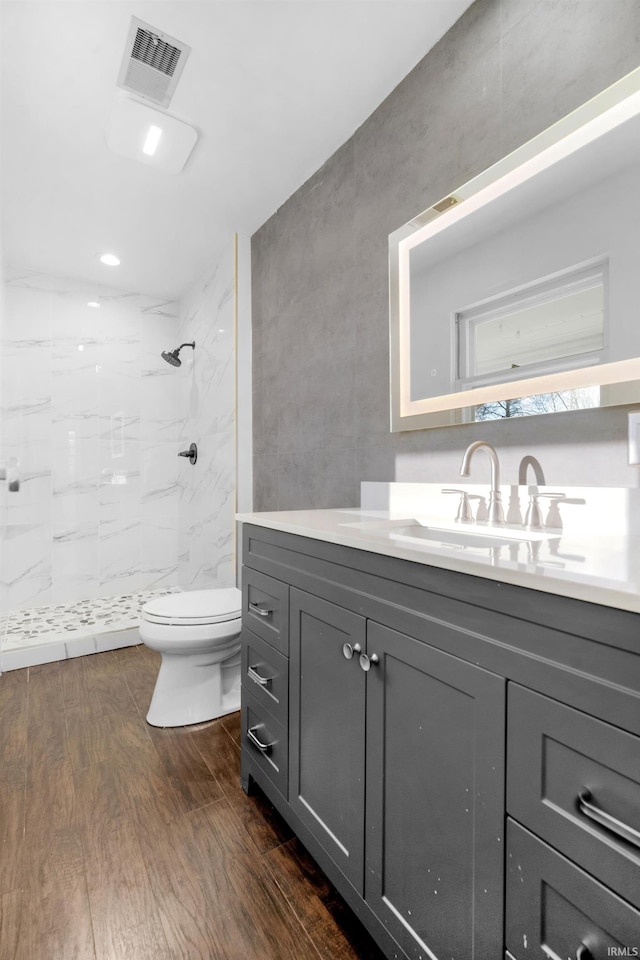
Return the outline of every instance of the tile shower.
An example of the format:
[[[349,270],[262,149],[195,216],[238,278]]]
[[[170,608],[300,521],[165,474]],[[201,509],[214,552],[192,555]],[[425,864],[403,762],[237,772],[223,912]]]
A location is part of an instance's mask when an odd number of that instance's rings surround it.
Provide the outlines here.
[[[234,400],[234,253],[230,244],[213,272],[179,303],[19,270],[5,271],[0,339],[0,450],[2,458],[17,457],[22,480],[18,494],[0,490],[0,670],[137,642],[136,613],[149,596],[174,590],[207,586],[213,576],[233,583],[235,565],[233,536],[235,491]],[[196,339],[197,350],[179,370],[166,364],[159,355],[186,339]],[[197,469],[176,454],[194,439],[201,450]]]

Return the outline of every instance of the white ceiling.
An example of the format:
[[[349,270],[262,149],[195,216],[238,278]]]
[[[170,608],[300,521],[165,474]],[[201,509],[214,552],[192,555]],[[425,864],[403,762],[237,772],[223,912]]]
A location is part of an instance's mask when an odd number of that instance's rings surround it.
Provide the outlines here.
[[[234,232],[250,235],[340,146],[470,5],[469,0],[170,0],[1,0],[1,232],[4,262],[15,266],[175,299],[208,270]],[[114,154],[106,146],[107,125],[117,92],[116,81],[132,14],[193,48],[168,111],[198,128],[199,141],[183,172],[175,177]],[[95,256],[106,250],[118,253],[123,264],[118,268],[103,267]]]

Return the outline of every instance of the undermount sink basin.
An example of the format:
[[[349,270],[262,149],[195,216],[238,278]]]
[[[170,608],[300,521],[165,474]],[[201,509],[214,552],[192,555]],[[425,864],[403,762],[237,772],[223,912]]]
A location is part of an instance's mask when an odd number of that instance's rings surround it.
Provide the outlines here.
[[[426,522],[413,518],[401,519],[374,519],[342,524],[343,526],[416,544],[421,542],[480,549],[493,549],[501,546],[516,545],[522,542],[545,541],[560,536],[560,532],[535,531],[499,526],[441,524],[437,522]]]
[[[441,529],[425,526],[410,526],[393,529],[389,534],[391,538],[411,542],[424,541],[446,545],[453,545],[467,548],[486,549],[495,549],[502,546],[519,545],[524,538],[509,537],[503,532],[499,533],[490,528],[486,531],[474,531]]]

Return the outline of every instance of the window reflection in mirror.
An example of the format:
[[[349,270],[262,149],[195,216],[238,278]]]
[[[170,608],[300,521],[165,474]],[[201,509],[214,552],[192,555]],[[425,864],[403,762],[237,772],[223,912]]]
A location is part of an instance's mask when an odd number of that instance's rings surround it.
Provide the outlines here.
[[[587,409],[595,408],[601,406],[601,388],[596,386],[503,400],[489,402],[470,409],[469,421],[484,421]]]
[[[461,391],[476,386],[549,373],[572,366],[585,366],[605,361],[605,286],[606,264],[598,264],[589,268],[566,271],[562,276],[549,279],[454,312],[457,366],[455,388]]]

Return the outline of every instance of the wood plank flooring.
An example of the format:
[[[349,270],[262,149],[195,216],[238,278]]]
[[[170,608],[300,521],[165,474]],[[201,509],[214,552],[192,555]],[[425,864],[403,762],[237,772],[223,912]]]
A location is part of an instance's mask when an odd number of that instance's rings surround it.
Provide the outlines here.
[[[0,676],[0,957],[4,960],[304,960],[384,960],[375,944],[260,791],[247,798],[239,784],[240,731],[238,714],[189,728],[163,730],[147,726],[145,719],[159,664],[159,656],[142,645],[12,672]]]

